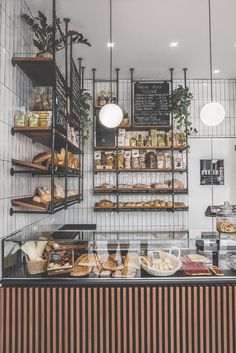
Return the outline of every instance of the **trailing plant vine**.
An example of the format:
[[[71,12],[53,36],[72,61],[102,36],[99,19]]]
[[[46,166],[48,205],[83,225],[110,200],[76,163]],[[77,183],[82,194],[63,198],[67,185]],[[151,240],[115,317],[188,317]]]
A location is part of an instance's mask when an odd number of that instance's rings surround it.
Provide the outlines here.
[[[193,96],[188,87],[185,88],[181,85],[180,85],[174,90],[173,91],[170,99],[169,110],[172,115],[173,113],[173,117],[176,123],[176,130],[180,132],[183,132],[185,137],[184,141],[183,141],[185,146],[183,150],[189,150],[190,146],[185,142],[187,141],[186,137],[197,134],[198,130],[194,127],[192,123],[189,119],[190,114],[189,111],[189,107],[190,107]]]
[[[92,98],[90,94],[87,90],[83,90],[81,93],[80,98],[80,127],[82,128],[83,134],[83,143],[85,144],[89,137],[90,126],[92,121],[91,118],[90,110],[91,108],[91,102]]]
[[[65,45],[63,40],[60,35],[58,39],[56,36],[55,43],[53,39],[54,37],[54,32],[52,24],[48,23],[47,17],[40,11],[38,11],[38,17],[33,17],[27,14],[23,14],[22,17],[25,22],[29,27],[32,32],[34,33],[35,37],[33,40],[34,45],[39,51],[39,53],[43,53],[47,52],[52,54],[54,46],[56,52],[65,48]],[[89,39],[84,38],[83,34],[75,30],[69,30],[68,33],[68,40],[69,38],[68,45],[71,39],[73,44],[83,44],[88,46],[92,46],[91,45],[88,40]],[[60,24],[62,23],[58,17],[57,19],[57,23]],[[56,33],[58,32],[58,28],[56,26]]]

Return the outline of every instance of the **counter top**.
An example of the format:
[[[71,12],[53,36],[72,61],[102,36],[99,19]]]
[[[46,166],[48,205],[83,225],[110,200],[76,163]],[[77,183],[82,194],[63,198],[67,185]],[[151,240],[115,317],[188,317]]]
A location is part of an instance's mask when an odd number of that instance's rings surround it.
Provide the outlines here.
[[[8,287],[28,287],[35,286],[60,287],[101,287],[108,286],[106,287],[129,286],[164,286],[187,285],[205,285],[236,284],[236,280],[235,271],[226,270],[224,276],[192,276],[194,277],[187,276],[181,271],[176,275],[165,277],[154,277],[150,276],[130,278],[105,278],[87,277],[83,278],[61,277],[39,277],[29,276],[26,278],[5,278],[1,280],[1,286]]]

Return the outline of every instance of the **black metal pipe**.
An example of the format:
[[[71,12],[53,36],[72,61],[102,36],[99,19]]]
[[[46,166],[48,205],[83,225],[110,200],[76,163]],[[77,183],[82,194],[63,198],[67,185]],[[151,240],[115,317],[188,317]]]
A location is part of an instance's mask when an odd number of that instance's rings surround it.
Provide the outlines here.
[[[83,65],[81,68],[81,89],[84,90],[84,82],[85,72],[85,68]]]
[[[131,82],[131,115],[132,125],[134,125],[134,68],[130,68]]]
[[[116,73],[116,94],[117,104],[119,104],[119,73],[120,69],[118,68],[115,69]]]
[[[172,138],[171,146],[171,150],[172,168],[172,207],[174,207],[175,198],[174,191],[174,180],[175,176],[174,171],[174,126],[173,115],[171,112],[171,140]],[[172,100],[173,90],[173,77],[174,69],[172,68],[170,68],[171,84],[171,97],[170,97]]]
[[[67,118],[66,135],[66,140],[65,147],[66,152],[65,161],[65,167],[66,171],[65,180],[65,208],[67,208],[67,196],[68,182],[67,178],[68,170],[68,128],[69,116],[71,112],[71,107],[69,107],[68,100],[71,102],[70,97],[71,99],[71,96],[69,88],[69,84],[68,65],[68,30],[69,22],[70,22],[69,18],[64,18],[65,26],[65,77],[66,85],[65,89],[66,97],[66,114]],[[72,48],[72,39],[70,35],[70,43],[69,41],[70,47],[70,57],[71,59],[72,52],[71,54]],[[70,59],[70,63],[71,65],[71,61]],[[71,81],[70,79],[70,83],[71,85]]]
[[[65,76],[67,88],[68,88],[68,28],[70,20],[69,18],[64,18],[65,26]]]
[[[96,92],[95,87],[96,83],[95,82],[96,74],[96,70],[94,67],[92,70],[92,78],[93,82],[92,89],[93,109],[92,113],[93,115],[92,123],[93,133],[92,139],[93,141],[93,190],[95,187],[95,172],[94,174],[95,168],[94,154],[95,148],[95,136],[96,118],[96,114],[95,105],[96,101],[95,96]]]
[[[81,68],[82,66],[82,61],[83,59],[82,58],[78,58],[79,64],[79,86],[81,90],[82,86],[81,84],[82,82],[81,78],[82,72]]]
[[[52,156],[51,161],[52,165],[51,184],[51,196],[52,202],[51,200],[52,209],[54,206],[54,164],[55,144],[55,127],[57,111],[56,84],[57,77],[56,70],[56,25],[57,21],[56,8],[56,0],[52,0],[53,16],[52,24],[53,28],[53,77],[52,98],[52,122],[51,131],[52,135],[51,156]]]

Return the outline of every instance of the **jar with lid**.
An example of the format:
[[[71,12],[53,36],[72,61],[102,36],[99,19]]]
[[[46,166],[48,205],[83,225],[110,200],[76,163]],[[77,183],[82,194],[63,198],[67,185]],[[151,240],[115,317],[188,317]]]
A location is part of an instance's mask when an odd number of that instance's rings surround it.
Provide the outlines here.
[[[220,233],[227,233],[229,234],[236,233],[236,208],[235,208],[231,205],[230,205],[228,201],[226,201],[219,212],[217,212],[216,217],[216,221],[217,231]]]
[[[26,111],[25,107],[18,107],[15,116],[15,127],[24,127],[28,126],[28,120],[26,115]]]

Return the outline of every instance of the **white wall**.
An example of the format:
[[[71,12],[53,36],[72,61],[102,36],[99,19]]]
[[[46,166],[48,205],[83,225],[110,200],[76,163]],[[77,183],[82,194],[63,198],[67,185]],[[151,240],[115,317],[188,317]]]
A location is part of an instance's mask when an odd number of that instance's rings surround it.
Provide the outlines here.
[[[232,204],[236,204],[236,190],[235,186],[236,166],[236,153],[235,148],[236,142],[236,138],[192,138],[190,142],[189,169],[189,203],[190,207],[189,212],[189,227],[190,231],[193,236],[199,234],[200,231],[215,231],[215,221],[212,225],[212,219],[204,216],[207,207],[212,204],[212,199],[214,205],[222,205],[227,200]],[[203,159],[224,159],[225,175],[225,185],[204,186],[200,185],[200,160]]]
[[[12,66],[11,59],[15,53],[29,53],[33,51],[31,34],[20,17],[22,13],[27,13],[28,10],[23,0],[1,0],[0,3],[0,239],[15,230],[37,222],[50,222],[50,218],[40,215],[18,215],[10,216],[9,211],[11,204],[10,199],[18,197],[32,195],[38,183],[45,183],[45,180],[39,180],[25,175],[10,177],[11,158],[30,160],[38,152],[42,150],[42,146],[35,144],[34,146],[30,139],[19,135],[11,136],[11,127],[14,126],[14,114],[17,106],[24,106],[29,107],[31,100],[31,94],[32,88],[30,82],[20,70]],[[1,267],[0,269],[0,278],[1,276]]]

